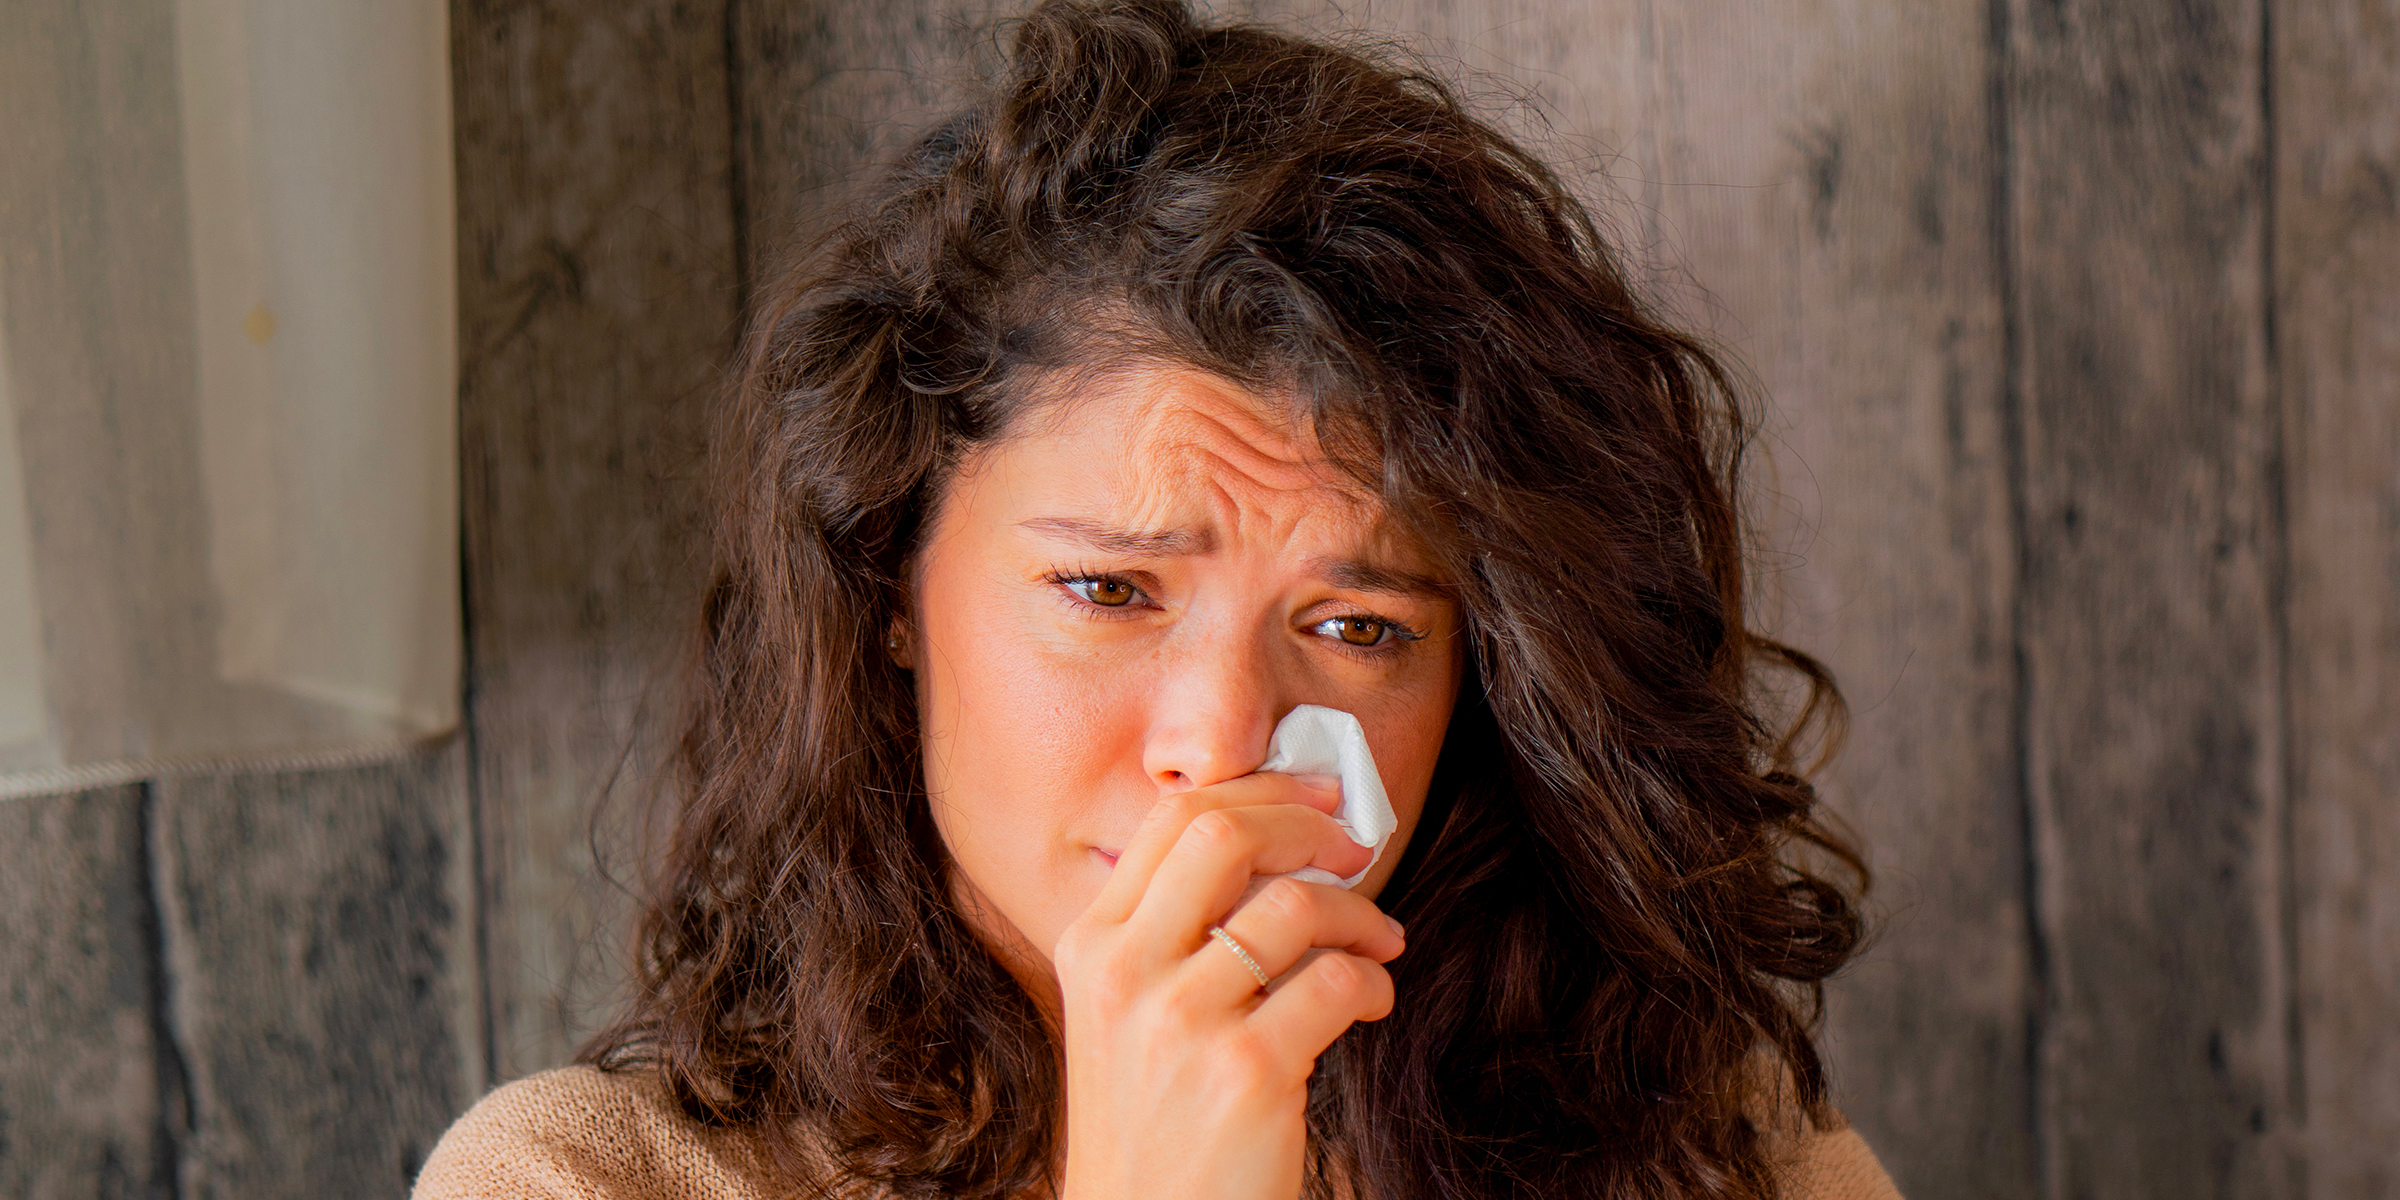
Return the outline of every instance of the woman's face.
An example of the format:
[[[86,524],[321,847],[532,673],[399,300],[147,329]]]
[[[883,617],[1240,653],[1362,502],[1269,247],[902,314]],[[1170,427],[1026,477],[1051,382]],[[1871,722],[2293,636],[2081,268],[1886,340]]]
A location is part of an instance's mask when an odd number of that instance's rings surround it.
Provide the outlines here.
[[[1249,774],[1264,761],[1273,726],[1297,704],[1348,710],[1361,721],[1399,822],[1393,841],[1357,891],[1374,896],[1397,863],[1418,821],[1461,679],[1459,616],[1419,552],[1383,525],[1376,504],[1319,457],[1313,436],[1292,431],[1266,401],[1210,373],[1163,364],[1081,378],[1062,399],[1039,405],[1017,433],[970,458],[943,497],[914,568],[914,623],[906,652],[915,671],[931,812],[961,874],[952,883],[970,917],[1016,971],[1047,973],[1050,947],[1098,893],[1143,815],[1161,796]]]

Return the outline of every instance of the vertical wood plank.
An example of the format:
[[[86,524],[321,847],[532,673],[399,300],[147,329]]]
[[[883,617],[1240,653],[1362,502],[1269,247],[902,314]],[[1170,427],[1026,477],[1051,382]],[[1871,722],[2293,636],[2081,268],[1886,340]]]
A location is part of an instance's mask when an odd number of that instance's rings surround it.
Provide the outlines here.
[[[89,1195],[111,1198],[172,1197],[181,1080],[171,1043],[160,1035],[163,998],[141,788],[122,788],[0,802],[0,1195],[34,1197]]]
[[[472,1041],[458,1023],[468,1013],[473,945],[460,900],[457,857],[468,852],[463,750],[456,744],[388,766],[169,780],[157,784],[157,852],[174,1027],[190,1075],[191,1137],[183,1153],[181,1195],[403,1197],[434,1141],[475,1096],[462,1060]]]
[[[1988,21],[1981,3],[1887,4],[1830,0],[1794,5],[1727,2],[1648,7],[1626,40],[1646,46],[1643,94],[1611,113],[1603,139],[1628,148],[1661,265],[1688,271],[1709,302],[1686,308],[1757,376],[1766,422],[1753,462],[1753,508],[1769,540],[1760,558],[1761,618],[1774,633],[1827,661],[1853,707],[1852,733],[1825,784],[1827,806],[1860,834],[1878,879],[1869,901],[1875,940],[1829,991],[1828,1050],[1839,1101],[1910,1197],[2018,1197],[2033,1191],[2038,1175],[2026,1063],[2029,984],[2010,627],[2015,588],[2002,403],[2003,295],[1994,240]],[[1585,87],[1605,87],[1609,75],[1593,60],[1579,73]]]
[[[2304,1102],[2309,1196],[2354,1200],[2400,1194],[2400,8],[2374,0],[2282,0],[2272,10],[2276,347],[2285,410],[2290,533],[2289,680],[2298,985],[2299,1090]]]
[[[722,2],[554,0],[504,5],[459,1],[452,16],[458,170],[462,347],[461,447],[469,635],[471,766],[480,815],[489,959],[492,1076],[505,1079],[564,1061],[604,1015],[621,971],[622,892],[609,880],[632,865],[597,861],[592,847],[623,849],[608,823],[593,837],[595,805],[619,782],[608,816],[624,816],[657,762],[655,735],[673,714],[657,690],[672,667],[707,564],[694,517],[704,419],[737,324],[724,9]]]
[[[1002,0],[903,0],[864,7],[825,0],[769,4],[733,0],[737,135],[740,152],[745,245],[753,278],[764,275],[819,232],[822,218],[862,177],[862,171],[903,148],[907,139],[943,112],[963,103],[978,69],[995,65],[1000,43],[990,36],[997,22],[1031,6]]]
[[[2031,0],[2010,4],[2011,202],[2020,300],[2024,610],[2030,788],[2046,986],[2040,1064],[2052,1196],[2261,1196],[2281,1191],[2286,996],[2278,914],[2283,791],[2271,572],[2280,554],[2274,487],[2276,428],[2266,349],[2261,8],[2245,0],[2149,6]]]

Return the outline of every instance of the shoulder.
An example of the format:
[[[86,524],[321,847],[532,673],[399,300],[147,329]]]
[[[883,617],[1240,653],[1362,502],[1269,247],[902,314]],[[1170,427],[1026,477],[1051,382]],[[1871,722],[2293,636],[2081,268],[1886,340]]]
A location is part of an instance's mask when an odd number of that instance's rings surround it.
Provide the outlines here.
[[[1828,1106],[1826,1125],[1812,1121],[1799,1101],[1794,1081],[1779,1057],[1762,1049],[1750,1062],[1756,1083],[1751,1102],[1753,1119],[1767,1137],[1771,1155],[1778,1166],[1783,1200],[1901,1200],[1900,1193],[1865,1140]]]
[[[680,1110],[654,1075],[643,1071],[605,1072],[587,1065],[544,1072],[502,1087],[485,1097],[447,1131],[418,1175],[413,1200],[480,1200],[487,1197],[536,1198],[543,1200],[646,1200],[651,1197],[693,1197],[697,1200],[762,1200],[773,1192],[765,1149],[754,1133],[704,1126]]]
[[[1786,1142],[1780,1155],[1784,1200],[1901,1200],[1900,1194],[1866,1141],[1854,1130],[1845,1126],[1829,1129],[1806,1128]]]

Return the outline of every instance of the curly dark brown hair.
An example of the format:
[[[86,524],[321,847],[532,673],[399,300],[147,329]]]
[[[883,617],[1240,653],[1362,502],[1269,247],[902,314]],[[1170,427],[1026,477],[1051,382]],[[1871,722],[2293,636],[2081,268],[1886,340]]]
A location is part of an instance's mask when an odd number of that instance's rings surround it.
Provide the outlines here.
[[[881,649],[920,530],[956,462],[1012,428],[1042,371],[1137,353],[1191,364],[1307,408],[1335,457],[1429,548],[1454,588],[1473,652],[1421,826],[1381,901],[1411,931],[1389,1019],[1351,1028],[1321,1059],[1311,1085],[1309,1194],[1371,1197],[1772,1196],[1762,1090],[1828,1120],[1824,1072],[1811,1040],[1823,980],[1858,947],[1859,857],[1824,825],[1794,755],[1837,734],[1842,704],[1823,668],[1747,626],[1738,465],[1751,428],[1721,363],[1639,296],[1584,208],[1544,164],[1466,110],[1449,85],[1392,59],[1256,27],[1202,25],[1179,0],[1050,0],[1018,23],[1011,65],[980,104],[942,123],[893,162],[759,306],[717,452],[716,566],[699,637],[671,839],[642,921],[634,1004],[585,1054],[605,1067],[655,1069],[695,1117],[761,1128],[804,1190],[868,1184],[899,1195],[1002,1199],[1053,1185],[1062,1098],[1057,1046],[1034,1004],[955,910],[924,793],[913,686]]]

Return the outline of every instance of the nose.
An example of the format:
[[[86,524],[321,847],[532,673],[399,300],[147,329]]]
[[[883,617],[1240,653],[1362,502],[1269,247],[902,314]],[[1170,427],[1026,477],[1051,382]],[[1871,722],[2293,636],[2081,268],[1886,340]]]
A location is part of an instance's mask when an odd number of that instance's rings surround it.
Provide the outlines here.
[[[1193,637],[1161,658],[1144,744],[1143,767],[1162,795],[1207,786],[1250,773],[1265,759],[1274,724],[1284,708],[1265,639],[1246,631],[1227,629]]]

